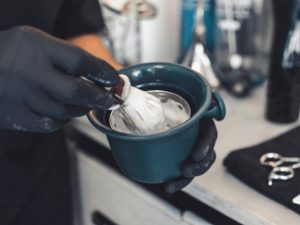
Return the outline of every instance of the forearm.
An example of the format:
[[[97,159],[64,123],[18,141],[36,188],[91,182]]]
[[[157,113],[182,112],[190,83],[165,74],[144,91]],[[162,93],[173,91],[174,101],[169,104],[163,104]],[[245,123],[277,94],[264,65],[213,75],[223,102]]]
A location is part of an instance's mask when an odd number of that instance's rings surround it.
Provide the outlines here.
[[[122,68],[122,67],[113,57],[110,52],[105,46],[101,40],[101,38],[95,34],[86,34],[80,36],[69,39],[70,42],[85,50],[95,56],[104,60],[113,66],[114,68],[118,70]]]

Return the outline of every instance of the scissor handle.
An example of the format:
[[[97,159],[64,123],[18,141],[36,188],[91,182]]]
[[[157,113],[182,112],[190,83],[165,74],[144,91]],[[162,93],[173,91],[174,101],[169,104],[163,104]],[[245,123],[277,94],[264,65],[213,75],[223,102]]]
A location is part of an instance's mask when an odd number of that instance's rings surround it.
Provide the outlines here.
[[[268,185],[271,186],[273,182],[273,180],[287,180],[291,179],[295,176],[295,172],[293,168],[291,167],[285,166],[281,166],[283,167],[277,167],[273,168],[269,175],[268,180]]]
[[[270,153],[266,153],[260,157],[260,163],[263,165],[270,166],[274,168],[274,167],[278,167],[284,163],[300,163],[300,158],[298,157],[284,157],[277,153],[268,152]]]
[[[263,154],[260,158],[260,160],[259,160],[262,165],[270,166],[274,168],[275,167],[277,167],[283,163],[282,158],[283,158],[280,154],[276,153],[268,152],[270,153],[267,153]]]
[[[291,164],[292,169],[296,170],[294,169],[300,169],[300,163],[296,163],[292,165]]]

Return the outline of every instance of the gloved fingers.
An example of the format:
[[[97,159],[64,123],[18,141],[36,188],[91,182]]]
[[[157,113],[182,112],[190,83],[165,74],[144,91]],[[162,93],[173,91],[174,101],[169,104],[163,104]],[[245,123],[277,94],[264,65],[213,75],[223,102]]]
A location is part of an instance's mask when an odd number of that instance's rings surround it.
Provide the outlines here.
[[[58,101],[48,96],[44,93],[40,93],[39,95],[35,95],[33,94],[27,97],[26,103],[31,110],[32,111],[40,115],[55,119],[62,120],[69,120],[69,119],[87,114],[90,110],[89,108],[78,106],[65,104]]]
[[[182,177],[180,178],[179,178],[175,180],[170,181],[165,184],[164,183],[164,188],[166,192],[171,194],[175,192],[180,190],[188,185],[193,179],[194,178],[190,178]]]
[[[69,119],[86,115],[92,109],[85,107],[77,106],[75,105],[65,104],[63,107],[62,115],[58,115],[57,117],[53,117],[53,118],[60,119]]]
[[[199,136],[190,156],[193,161],[198,162],[202,161],[203,159],[213,151],[214,147],[217,137],[217,130],[214,121],[211,119],[204,119],[206,120],[201,120],[199,126]]]
[[[48,95],[54,98],[63,103],[73,105],[79,106],[87,108],[96,108],[107,109],[114,104],[114,98],[112,94],[106,90],[91,83],[82,79],[83,78],[69,76],[57,70],[56,73],[52,75],[51,79],[43,84],[43,88]]]
[[[60,120],[47,117],[40,117],[37,122],[38,122],[37,124],[40,129],[38,132],[42,132],[47,133],[53,132],[63,127],[68,121],[69,120]]]
[[[215,151],[211,151],[201,162],[187,162],[187,163],[183,165],[182,172],[183,176],[186,177],[190,177],[199,176],[203,174],[208,171],[208,170],[216,160],[216,156]]]
[[[65,72],[78,76],[84,76],[90,80],[101,86],[111,86],[118,83],[119,79],[118,73],[113,67],[103,60],[93,56],[87,52],[74,45],[64,42],[56,42],[51,46],[49,46],[50,56],[51,54],[53,64]]]
[[[40,115],[33,112],[28,108],[27,109],[27,110],[22,111],[21,116],[16,112],[10,116],[8,127],[9,128],[13,130],[22,131],[40,132],[45,133],[53,132],[61,128],[67,122],[64,120],[59,120]]]

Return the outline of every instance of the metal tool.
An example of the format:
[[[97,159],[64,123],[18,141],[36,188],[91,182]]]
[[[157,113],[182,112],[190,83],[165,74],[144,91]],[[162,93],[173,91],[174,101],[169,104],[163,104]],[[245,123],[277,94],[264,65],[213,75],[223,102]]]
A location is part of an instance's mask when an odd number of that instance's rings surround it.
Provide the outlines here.
[[[211,61],[207,54],[206,55],[205,49],[202,43],[200,42],[199,42],[195,44],[194,49],[191,65],[191,68],[204,76],[208,81],[212,88],[216,88],[219,87],[220,83],[213,69]]]
[[[295,175],[295,170],[300,168],[300,157],[284,157],[277,153],[267,153],[263,155],[262,155],[259,161],[262,165],[269,166],[273,168],[270,173],[268,177],[268,185],[272,187],[273,181],[274,180],[287,180],[292,179]]]
[[[194,44],[192,47],[191,51],[190,62],[188,63],[191,68],[205,77],[209,83],[212,88],[215,89],[219,87],[220,86],[220,82],[215,72],[210,58],[206,51],[205,46],[206,28],[204,22],[204,14],[205,8],[207,3],[204,3],[204,1],[199,1],[198,5],[199,4],[196,15],[196,21],[198,21],[195,26],[194,29]]]

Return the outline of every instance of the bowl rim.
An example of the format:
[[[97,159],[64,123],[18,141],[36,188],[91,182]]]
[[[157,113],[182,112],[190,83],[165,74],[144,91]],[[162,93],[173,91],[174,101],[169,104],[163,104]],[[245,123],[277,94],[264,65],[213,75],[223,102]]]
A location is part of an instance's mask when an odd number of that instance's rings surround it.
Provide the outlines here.
[[[119,69],[119,73],[123,73],[123,71],[131,69],[136,69],[146,67],[160,67],[165,66],[178,69],[181,69],[188,72],[196,77],[196,79],[201,80],[204,85],[206,96],[205,100],[201,107],[192,115],[192,117],[183,123],[169,130],[159,133],[148,135],[137,135],[125,133],[113,130],[104,125],[97,119],[96,114],[97,109],[89,112],[87,116],[89,120],[95,128],[99,130],[109,136],[112,136],[116,138],[130,140],[149,140],[167,137],[186,129],[192,126],[200,120],[203,116],[205,112],[209,107],[211,102],[212,95],[211,93],[211,89],[208,83],[204,77],[199,73],[195,71],[188,67],[178,64],[174,63],[162,62],[152,62],[150,63],[143,63],[130,66],[120,70]]]

